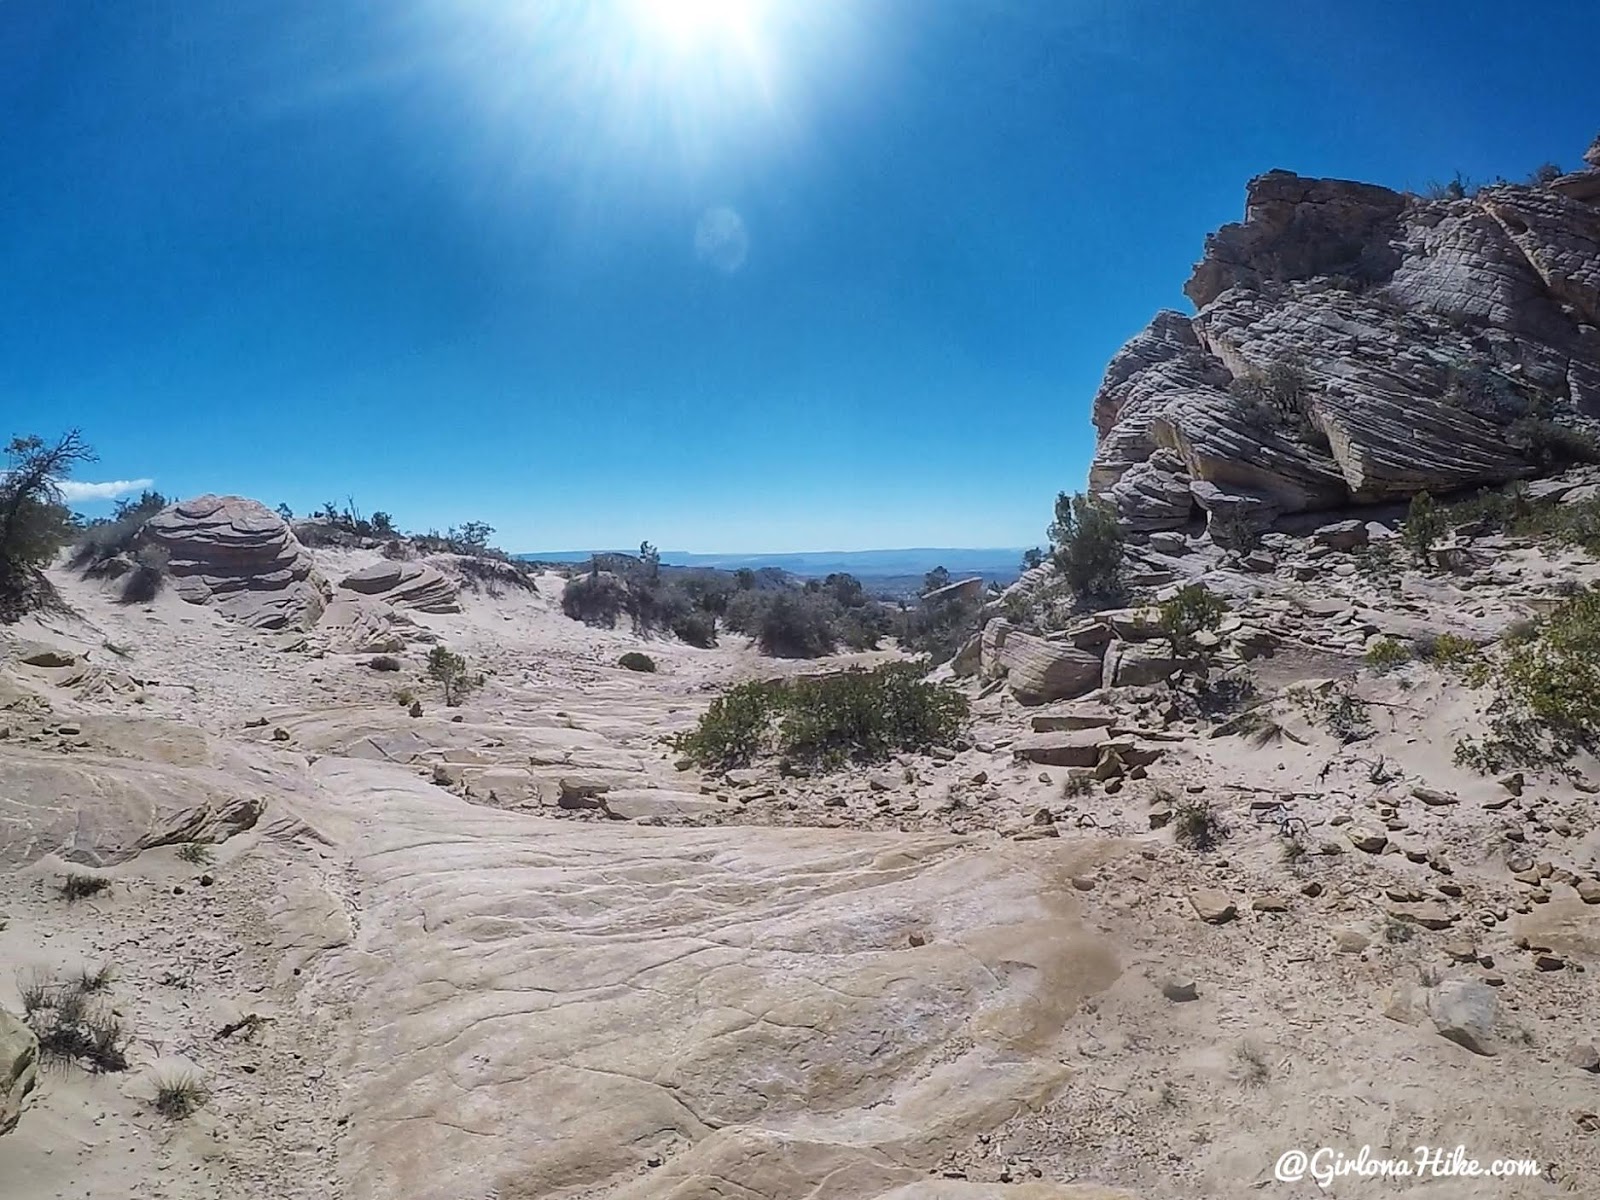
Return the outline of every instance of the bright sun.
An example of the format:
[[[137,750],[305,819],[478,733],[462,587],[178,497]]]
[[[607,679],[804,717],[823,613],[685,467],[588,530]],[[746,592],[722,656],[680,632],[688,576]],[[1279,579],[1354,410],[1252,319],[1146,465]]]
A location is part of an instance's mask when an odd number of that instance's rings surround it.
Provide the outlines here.
[[[641,22],[648,30],[677,49],[686,51],[706,48],[715,43],[748,43],[752,33],[755,0],[637,0]]]

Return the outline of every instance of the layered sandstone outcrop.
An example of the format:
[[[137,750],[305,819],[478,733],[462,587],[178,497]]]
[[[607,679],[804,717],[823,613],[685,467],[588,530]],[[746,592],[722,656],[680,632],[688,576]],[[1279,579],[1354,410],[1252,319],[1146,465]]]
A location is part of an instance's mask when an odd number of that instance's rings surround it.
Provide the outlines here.
[[[177,594],[190,603],[212,606],[228,618],[262,629],[308,629],[315,625],[325,606],[326,584],[314,570],[310,553],[301,545],[282,518],[256,500],[208,494],[167,507],[145,523],[140,540],[164,551]]]
[[[363,595],[376,597],[396,606],[431,613],[454,613],[460,611],[458,585],[435,567],[419,562],[386,560],[353,572],[341,581],[340,587]]]
[[[1402,499],[1422,490],[1441,493],[1533,476],[1550,464],[1541,442],[1563,429],[1592,433],[1600,426],[1600,174],[1598,167],[1539,186],[1497,185],[1458,199],[1426,199],[1367,184],[1271,172],[1250,182],[1245,220],[1212,234],[1185,290],[1199,313],[1162,312],[1112,359],[1093,405],[1099,440],[1089,486],[1113,504],[1126,527],[1138,531],[1178,528],[1204,512],[1246,513],[1260,524],[1280,514]],[[1279,413],[1251,396],[1276,372],[1293,382],[1294,399]]]

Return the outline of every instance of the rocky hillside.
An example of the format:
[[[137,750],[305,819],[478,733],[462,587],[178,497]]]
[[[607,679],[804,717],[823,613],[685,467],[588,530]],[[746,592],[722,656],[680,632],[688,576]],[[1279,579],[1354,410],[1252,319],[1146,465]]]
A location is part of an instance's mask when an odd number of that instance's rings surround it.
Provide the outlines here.
[[[1089,481],[1133,531],[1176,529],[1203,515],[1239,514],[1260,527],[1282,514],[1404,499],[1420,491],[1449,492],[1528,477],[1587,454],[1600,421],[1600,147],[1588,152],[1591,168],[1535,186],[1499,184],[1453,198],[1427,199],[1368,184],[1271,172],[1249,182],[1245,220],[1212,234],[1185,290],[1199,310],[1193,318],[1165,310],[1115,356],[1093,403],[1098,445]]]

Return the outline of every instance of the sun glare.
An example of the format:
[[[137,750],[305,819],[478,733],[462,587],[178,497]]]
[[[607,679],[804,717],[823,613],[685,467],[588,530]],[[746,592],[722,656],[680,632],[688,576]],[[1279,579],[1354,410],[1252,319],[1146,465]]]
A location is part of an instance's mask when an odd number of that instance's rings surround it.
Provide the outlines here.
[[[646,31],[660,38],[676,49],[684,51],[703,49],[716,43],[748,43],[753,36],[755,0],[637,0],[640,20]]]

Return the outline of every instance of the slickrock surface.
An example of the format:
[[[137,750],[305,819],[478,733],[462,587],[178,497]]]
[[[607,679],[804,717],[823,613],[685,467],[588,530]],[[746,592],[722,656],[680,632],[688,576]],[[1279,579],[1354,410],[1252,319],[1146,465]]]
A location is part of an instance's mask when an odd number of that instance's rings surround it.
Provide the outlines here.
[[[324,607],[326,585],[313,569],[310,553],[302,547],[281,517],[257,501],[234,496],[203,495],[168,507],[145,523],[141,538],[169,554],[168,567],[180,597],[193,604],[213,606],[230,619],[263,629],[306,629],[314,625]]]
[[[105,999],[131,1033],[127,1073],[44,1070],[0,1152],[8,1200],[78,1193],[136,1200],[449,1198],[828,1197],[832,1200],[1180,1200],[1304,1194],[1270,1174],[1284,1148],[1465,1143],[1475,1155],[1538,1158],[1547,1177],[1457,1189],[1482,1200],[1579,1193],[1600,1168],[1589,1061],[1600,933],[1594,766],[1502,784],[1454,765],[1449,747],[1481,720],[1482,696],[1421,661],[1382,676],[1361,665],[1373,639],[1451,631],[1487,641],[1538,605],[1556,578],[1595,579],[1600,566],[1497,538],[1460,547],[1461,572],[1363,575],[1368,540],[1393,536],[1379,523],[1268,535],[1260,570],[1223,558],[1201,538],[1168,535],[1140,553],[1146,574],[1203,579],[1231,601],[1213,649],[1220,669],[1250,672],[1265,698],[1253,722],[1197,719],[1158,674],[1165,647],[1147,607],[1099,612],[1046,639],[1011,628],[966,682],[975,718],[953,747],[826,775],[783,774],[773,762],[717,775],[682,769],[662,738],[688,727],[727,681],[819,666],[759,659],[735,637],[712,651],[648,642],[660,671],[640,677],[615,664],[639,639],[566,620],[554,575],[531,590],[462,593],[460,613],[415,613],[395,627],[397,673],[370,670],[371,646],[335,645],[375,600],[291,643],[169,596],[127,607],[67,571],[55,583],[84,618],[36,620],[0,657],[0,914],[0,1007],[20,1012],[25,982],[114,966]],[[487,685],[456,710],[444,707],[422,664],[436,640],[487,671]],[[156,1083],[177,1073],[200,1080],[206,1101],[179,1123],[151,1111]],[[1330,732],[1317,707],[1348,689],[1366,705],[1371,732],[1350,743]],[[1203,800],[1227,829],[1209,852],[1177,841],[1187,805]],[[1073,663],[1073,697],[1037,702],[1047,655]],[[108,891],[69,903],[56,889],[69,871],[109,879]],[[137,692],[80,689],[88,668],[126,677]],[[315,551],[334,579],[365,565],[343,551]],[[1304,824],[1288,857],[1277,806]]]

